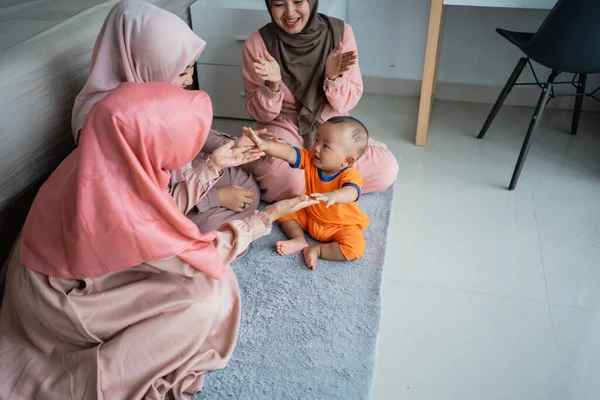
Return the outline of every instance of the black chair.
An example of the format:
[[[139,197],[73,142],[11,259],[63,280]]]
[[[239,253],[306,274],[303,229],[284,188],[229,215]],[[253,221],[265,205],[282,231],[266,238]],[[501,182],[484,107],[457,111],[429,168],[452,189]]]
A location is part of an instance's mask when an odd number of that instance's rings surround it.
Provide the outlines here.
[[[554,90],[554,85],[571,84],[576,88],[576,98],[571,129],[572,136],[577,133],[584,95],[600,101],[595,95],[599,88],[589,93],[585,93],[587,74],[600,73],[600,0],[558,0],[556,4],[536,33],[513,32],[497,28],[497,32],[516,46],[525,54],[518,62],[499,96],[477,138],[483,138],[512,88],[519,85],[538,85],[542,90],[523,143],[508,190],[514,190],[516,186],[531,144],[531,140],[548,102],[555,97],[559,97]],[[544,83],[539,81],[531,63],[531,59],[552,70]],[[536,81],[535,83],[516,83],[526,64],[530,66]],[[570,82],[554,82],[561,73],[575,74]]]

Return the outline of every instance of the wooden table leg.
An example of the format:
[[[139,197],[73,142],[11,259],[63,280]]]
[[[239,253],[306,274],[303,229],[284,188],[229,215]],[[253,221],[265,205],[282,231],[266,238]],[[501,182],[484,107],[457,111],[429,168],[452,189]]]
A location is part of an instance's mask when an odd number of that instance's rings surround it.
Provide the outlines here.
[[[443,8],[444,10],[443,0],[431,0],[430,15],[427,40],[421,93],[415,144],[419,146],[424,146],[426,142],[431,112],[434,99],[434,95],[436,83],[437,69],[439,58],[439,52],[441,41],[441,34],[443,22]]]

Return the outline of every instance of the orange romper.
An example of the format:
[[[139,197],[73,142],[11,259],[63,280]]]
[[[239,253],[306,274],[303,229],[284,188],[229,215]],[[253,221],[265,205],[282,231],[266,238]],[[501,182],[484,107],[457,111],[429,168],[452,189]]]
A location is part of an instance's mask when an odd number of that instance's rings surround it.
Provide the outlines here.
[[[312,238],[322,242],[334,242],[339,243],[342,252],[348,261],[360,258],[365,251],[366,243],[362,231],[370,225],[370,219],[359,207],[357,202],[346,204],[334,204],[328,208],[322,203],[303,209],[279,220],[281,222],[288,220],[296,220]],[[297,162],[292,168],[305,169],[306,193],[325,193],[340,189],[346,186],[355,187],[360,198],[362,183],[362,178],[356,169],[350,166],[332,176],[324,176],[321,170],[314,166],[313,162],[312,151],[294,147],[297,154]]]

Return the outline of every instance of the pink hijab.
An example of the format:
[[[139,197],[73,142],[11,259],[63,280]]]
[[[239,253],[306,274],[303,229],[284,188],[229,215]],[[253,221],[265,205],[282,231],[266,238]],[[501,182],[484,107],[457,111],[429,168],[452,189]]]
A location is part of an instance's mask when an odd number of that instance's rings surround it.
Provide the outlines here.
[[[72,130],[76,143],[85,119],[92,106],[123,82],[159,82],[172,83],[191,61],[196,60],[207,44],[195,34],[184,21],[174,14],[140,0],[122,0],[113,7],[105,20],[94,47],[88,80],[76,99],[72,115]],[[192,167],[190,163],[178,171],[173,171],[173,183],[183,179],[183,171]]]
[[[220,279],[226,270],[213,242],[216,233],[202,234],[193,222],[183,215],[167,190],[171,170],[179,168],[190,161],[200,150],[208,135],[212,119],[212,105],[207,94],[200,91],[189,91],[164,83],[123,83],[100,101],[91,109],[83,127],[79,147],[56,169],[37,194],[24,226],[20,258],[21,264],[30,269],[54,277],[77,279],[98,276],[136,266],[142,263],[177,256],[211,277]]]

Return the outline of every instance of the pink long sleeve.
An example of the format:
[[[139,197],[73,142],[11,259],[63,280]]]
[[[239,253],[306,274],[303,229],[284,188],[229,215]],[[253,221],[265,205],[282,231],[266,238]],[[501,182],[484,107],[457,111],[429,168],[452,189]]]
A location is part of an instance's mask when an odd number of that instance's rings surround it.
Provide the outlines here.
[[[173,185],[171,191],[171,195],[181,212],[186,214],[206,195],[209,190],[219,179],[223,175],[223,171],[217,173],[215,166],[209,157],[203,162],[194,168],[187,170],[184,174],[184,180]]]
[[[267,215],[263,212],[247,217],[242,220],[231,221],[223,224],[217,231],[217,235],[214,241],[216,247],[223,260],[223,264],[230,264],[247,249],[251,242],[261,237],[270,233],[272,226]]]
[[[245,94],[246,94],[246,106],[248,114],[255,120],[260,123],[267,123],[273,120],[280,114],[284,100],[283,85],[277,93],[272,91],[265,86],[263,78],[258,75],[254,69],[254,61],[265,53],[266,47],[259,33],[256,32],[248,37],[244,45],[242,60],[242,70]]]
[[[216,232],[216,237],[213,242],[223,261],[223,264],[229,267],[249,246],[251,242],[270,233],[272,226],[267,215],[263,212],[239,220],[231,221],[223,224]],[[176,256],[164,260],[154,261],[145,263],[161,270],[190,277],[192,277],[202,274],[202,272],[186,263]]]
[[[343,76],[333,81],[325,79],[324,88],[329,104],[337,113],[346,113],[351,110],[356,106],[362,95],[363,91],[363,82],[359,66],[358,59],[356,65],[352,66]],[[358,56],[357,46],[354,34],[351,25],[345,24],[342,52],[355,51]]]
[[[229,265],[245,252],[252,241],[269,233],[273,227],[264,211],[245,218],[225,223],[218,229],[214,243],[225,264]],[[172,187],[171,195],[182,213],[187,214],[193,206],[197,204],[199,200],[205,196],[209,190],[219,179],[223,173],[217,173],[212,161],[208,158],[198,166],[185,172],[183,181],[177,183]]]
[[[266,49],[265,43],[259,33],[255,32],[247,38],[244,46],[242,64],[242,70],[246,100],[246,107],[250,116],[261,124],[266,124],[276,119],[285,110],[290,111],[293,115],[297,110],[294,96],[284,82],[281,82],[280,91],[276,93],[265,87],[262,77],[255,73],[253,63],[256,58],[263,55]],[[326,120],[336,115],[347,115],[350,110],[354,108],[360,99],[363,91],[363,82],[358,62],[342,77],[334,81],[324,80],[324,89],[328,102],[323,112],[322,118]],[[351,25],[345,24],[343,43],[343,52],[352,50],[357,51],[357,46]]]

